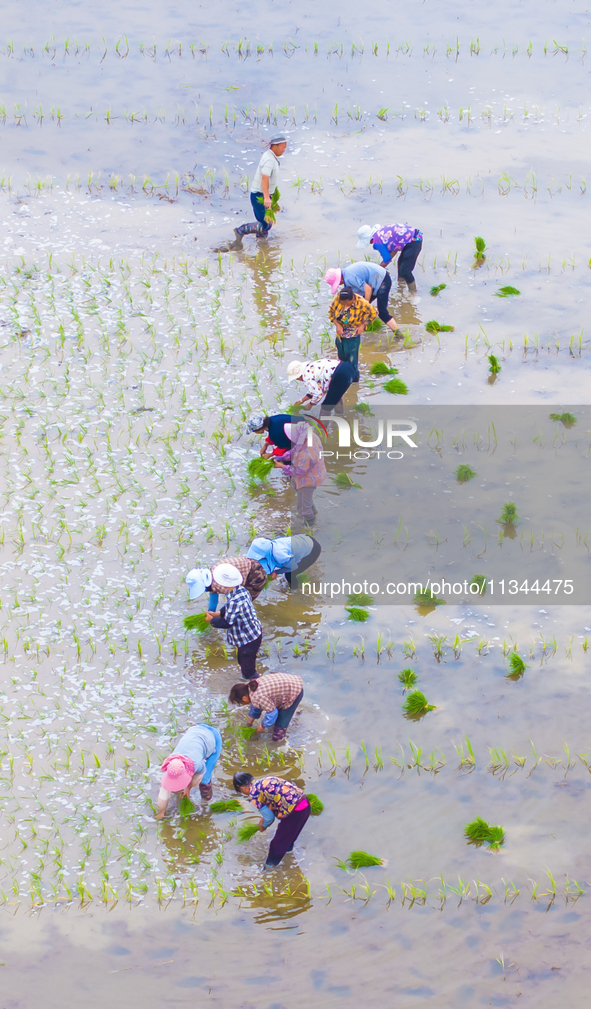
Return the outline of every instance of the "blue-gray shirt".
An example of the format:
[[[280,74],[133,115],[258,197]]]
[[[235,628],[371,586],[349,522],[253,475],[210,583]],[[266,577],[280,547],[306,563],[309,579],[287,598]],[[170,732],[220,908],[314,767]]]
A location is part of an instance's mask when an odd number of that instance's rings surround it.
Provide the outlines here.
[[[372,292],[376,294],[386,275],[386,270],[378,265],[374,263],[364,261],[351,264],[341,268],[344,284],[352,288],[355,293],[364,296],[365,290],[365,284],[369,284],[372,288]]]
[[[204,725],[198,724],[189,728],[182,736],[173,752],[190,758],[194,762],[194,774],[202,774],[206,771],[205,760],[215,752],[217,743],[216,739],[211,729]]]

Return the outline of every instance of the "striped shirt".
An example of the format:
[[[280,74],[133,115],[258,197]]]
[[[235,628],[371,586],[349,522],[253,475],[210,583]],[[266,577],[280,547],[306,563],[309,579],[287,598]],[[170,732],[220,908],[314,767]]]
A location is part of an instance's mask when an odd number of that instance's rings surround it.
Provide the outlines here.
[[[303,679],[298,675],[283,673],[268,673],[255,680],[251,681],[252,685],[257,684],[257,688],[250,693],[251,702],[256,708],[266,712],[273,712],[276,708],[281,709],[289,708],[303,690]]]
[[[279,820],[287,817],[304,797],[304,791],[294,784],[276,776],[267,776],[252,781],[250,788],[249,798],[259,811],[264,805],[268,807]]]
[[[257,639],[262,633],[262,626],[257,616],[249,593],[244,586],[237,586],[228,597],[228,601],[220,612],[221,618],[213,618],[211,622],[212,626],[222,626],[228,625],[227,630],[227,640],[229,644],[238,647],[245,645]]]
[[[256,560],[246,557],[239,556],[224,558],[222,562],[232,565],[237,568],[242,577],[242,584],[248,591],[252,599],[256,599],[266,584],[267,575],[260,563]],[[225,594],[224,586],[222,586],[213,579],[211,584],[207,590],[209,593]]]

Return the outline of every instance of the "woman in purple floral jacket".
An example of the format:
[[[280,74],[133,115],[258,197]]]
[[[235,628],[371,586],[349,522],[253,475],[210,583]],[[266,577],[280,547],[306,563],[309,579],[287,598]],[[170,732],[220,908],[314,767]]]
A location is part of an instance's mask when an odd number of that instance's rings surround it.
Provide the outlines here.
[[[398,252],[398,280],[407,283],[410,293],[414,295],[416,291],[416,286],[413,270],[422,247],[423,236],[420,230],[413,228],[406,224],[398,223],[384,226],[378,225],[371,226],[365,225],[358,230],[358,237],[357,248],[364,248],[371,244],[376,251],[380,253],[382,260],[380,265],[385,268]]]

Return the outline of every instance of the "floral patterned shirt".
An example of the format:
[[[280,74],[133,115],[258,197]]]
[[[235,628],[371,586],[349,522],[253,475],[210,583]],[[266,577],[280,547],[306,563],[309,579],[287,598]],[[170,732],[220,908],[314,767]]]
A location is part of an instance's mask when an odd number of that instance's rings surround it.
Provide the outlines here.
[[[413,228],[406,224],[400,224],[387,225],[382,227],[373,234],[371,241],[373,246],[377,248],[377,251],[382,251],[382,247],[385,247],[390,255],[389,259],[383,258],[384,263],[391,260],[392,253],[399,252],[410,242],[422,240],[423,236],[420,230]]]
[[[303,382],[307,390],[311,397],[310,402],[314,405],[320,402],[325,397],[334,372],[340,362],[336,360],[321,359],[306,364],[302,376]]]
[[[249,798],[259,811],[264,805],[268,807],[279,820],[287,817],[304,797],[304,793],[302,789],[290,782],[274,775],[252,780],[250,788]]]

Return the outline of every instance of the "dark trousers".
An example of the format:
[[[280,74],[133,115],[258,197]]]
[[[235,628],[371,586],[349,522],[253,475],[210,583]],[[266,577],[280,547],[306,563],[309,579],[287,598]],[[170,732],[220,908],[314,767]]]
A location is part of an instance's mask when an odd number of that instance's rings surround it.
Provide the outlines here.
[[[278,709],[278,715],[275,724],[278,728],[287,729],[304,695],[303,689],[298,695],[293,703],[287,708],[282,708]],[[249,717],[256,719],[260,718],[263,711],[255,706],[257,705],[251,705],[249,712]]]
[[[410,241],[401,251],[398,258],[398,279],[406,281],[408,285],[414,283],[415,279],[413,274],[413,270],[422,247],[422,240]]]
[[[279,864],[286,853],[292,850],[295,842],[310,815],[310,808],[309,803],[305,808],[299,811],[294,811],[279,821],[279,825],[271,842],[266,862],[266,866],[275,866]]]
[[[318,541],[312,537],[313,545],[311,552],[301,559],[300,563],[296,569],[289,572],[285,572],[285,577],[291,588],[293,584],[292,579],[307,570],[318,558],[321,552],[321,547]]]
[[[352,383],[356,381],[356,372],[351,363],[347,361],[342,361],[338,365],[334,372],[329,385],[326,396],[322,403],[323,410],[330,409],[339,403],[347,390]]]
[[[263,193],[251,193],[250,198],[254,213],[259,226],[259,233],[267,233],[272,228],[272,223],[265,220],[266,210],[263,203],[258,201],[263,197]]]
[[[237,657],[240,667],[242,675],[245,679],[250,679],[257,676],[256,663],[256,658],[262,642],[262,631],[261,634],[254,640],[244,645],[238,646],[237,653]]]
[[[388,310],[388,303],[390,291],[392,284],[392,280],[390,274],[386,272],[386,275],[376,294],[372,294],[370,301],[376,300],[378,313],[379,317],[382,322],[387,323],[392,317]]]
[[[336,336],[335,344],[339,360],[349,362],[355,370],[356,374],[356,383],[359,379],[358,360],[361,336],[353,335],[355,336]]]

